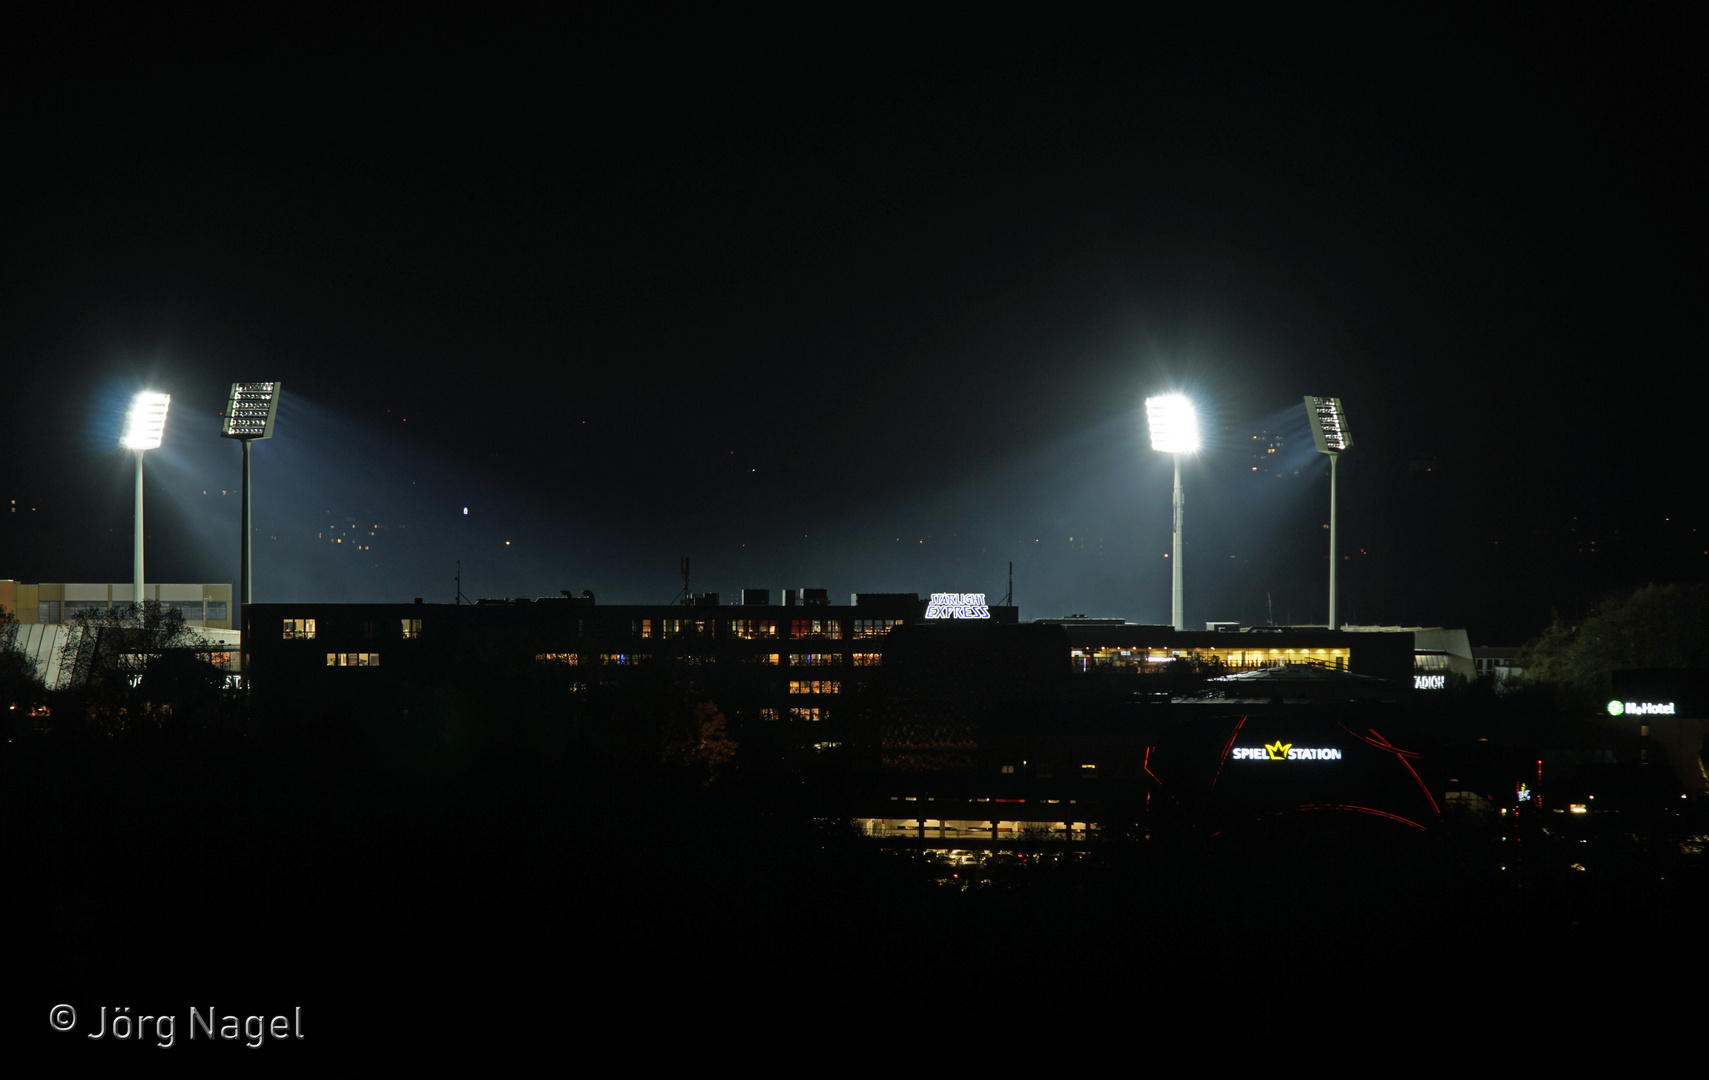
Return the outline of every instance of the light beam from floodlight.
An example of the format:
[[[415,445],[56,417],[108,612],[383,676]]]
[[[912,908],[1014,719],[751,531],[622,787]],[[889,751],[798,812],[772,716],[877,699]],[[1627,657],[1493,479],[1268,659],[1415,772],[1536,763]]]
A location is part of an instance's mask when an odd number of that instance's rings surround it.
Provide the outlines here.
[[[134,582],[133,603],[139,605],[144,601],[144,530],[143,457],[146,450],[158,448],[162,442],[165,422],[171,395],[145,391],[134,394],[127,416],[126,427],[120,445],[135,452],[136,462],[135,506],[135,531],[133,557]]]
[[[1174,467],[1173,512],[1172,623],[1176,630],[1185,630],[1183,550],[1184,497],[1179,456],[1196,452],[1200,446],[1196,413],[1190,400],[1179,393],[1148,398],[1145,403],[1153,451],[1171,453]]]
[[[233,382],[222,424],[221,437],[241,440],[242,450],[241,510],[242,522],[242,537],[240,547],[240,613],[252,600],[250,461],[250,442],[272,437],[282,382]]]
[[[1338,630],[1338,570],[1337,467],[1339,455],[1353,446],[1345,412],[1339,398],[1314,397],[1309,395],[1304,398],[1317,451],[1328,455],[1331,463],[1330,566],[1328,612],[1328,629]]]

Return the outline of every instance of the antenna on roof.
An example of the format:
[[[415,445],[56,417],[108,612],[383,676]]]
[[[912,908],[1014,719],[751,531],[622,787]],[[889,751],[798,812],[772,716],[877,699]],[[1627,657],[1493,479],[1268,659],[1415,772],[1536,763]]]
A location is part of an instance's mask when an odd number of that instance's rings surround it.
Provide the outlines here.
[[[1012,606],[1013,602],[1013,564],[1011,560],[1008,564],[1008,590],[1005,596],[999,606]]]
[[[680,562],[680,571],[683,582],[683,587],[681,591],[670,603],[674,605],[680,601],[685,606],[689,604],[690,566],[690,560],[688,556],[682,556]]]
[[[466,599],[461,588],[460,559],[456,564],[456,575],[455,579],[456,585],[456,594],[454,602],[459,605]]]

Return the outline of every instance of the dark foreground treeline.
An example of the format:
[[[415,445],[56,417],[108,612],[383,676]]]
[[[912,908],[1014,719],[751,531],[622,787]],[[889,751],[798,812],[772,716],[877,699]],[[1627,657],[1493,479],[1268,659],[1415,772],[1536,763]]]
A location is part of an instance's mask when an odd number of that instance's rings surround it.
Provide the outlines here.
[[[1145,839],[1144,822],[1072,859],[1000,859],[955,867],[877,847],[826,815],[801,777],[646,768],[585,745],[421,746],[405,728],[351,718],[164,736],[81,729],[13,730],[0,755],[0,844],[17,1043],[61,1061],[92,1054],[302,1066],[309,1057],[373,1072],[459,1049],[541,1048],[590,1063],[612,1048],[643,1057],[813,1052],[1056,1031],[1169,1040],[1261,1032],[1278,1017],[1307,1015],[1369,1033],[1389,1023],[1445,1032],[1495,1016],[1607,1017],[1582,988],[1671,982],[1700,963],[1705,893],[1700,863],[1671,836],[1652,843],[1610,824],[1599,833],[1502,841],[1488,825],[1449,825],[1428,836],[1356,822],[1206,841]],[[48,1009],[73,1003],[88,1029],[103,1006],[178,1015],[178,1045],[169,1050],[50,1032]],[[187,1040],[190,1007],[243,1015],[303,1012],[305,1037],[250,1050]]]

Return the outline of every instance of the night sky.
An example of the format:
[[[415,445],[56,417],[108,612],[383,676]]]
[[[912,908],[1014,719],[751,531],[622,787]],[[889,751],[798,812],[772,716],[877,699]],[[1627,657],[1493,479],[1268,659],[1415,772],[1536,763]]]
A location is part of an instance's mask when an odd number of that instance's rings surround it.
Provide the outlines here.
[[[234,378],[285,381],[277,437],[254,448],[257,601],[452,600],[457,560],[470,598],[594,590],[602,602],[663,603],[679,591],[678,557],[692,557],[695,592],[751,587],[1003,594],[1010,561],[1023,619],[1079,613],[1168,622],[1170,465],[1145,442],[1143,397],[1180,388],[1200,402],[1208,446],[1187,468],[1187,619],[1321,623],[1326,616],[1328,465],[1311,447],[1301,395],[1340,396],[1357,445],[1340,463],[1344,619],[1467,626],[1475,644],[1513,644],[1623,586],[1706,576],[1709,530],[1702,499],[1703,81],[1701,16],[1603,11],[1374,21],[1066,19],[1044,8],[812,12],[742,21],[724,12],[472,20],[466,10],[397,6],[354,18],[337,9],[185,13],[176,23],[139,8],[16,22],[1,41],[0,576],[27,581],[129,581],[132,462],[115,444],[127,395],[145,386],[174,395],[164,447],[147,455],[150,581],[237,581],[239,447],[217,437],[217,413]]]

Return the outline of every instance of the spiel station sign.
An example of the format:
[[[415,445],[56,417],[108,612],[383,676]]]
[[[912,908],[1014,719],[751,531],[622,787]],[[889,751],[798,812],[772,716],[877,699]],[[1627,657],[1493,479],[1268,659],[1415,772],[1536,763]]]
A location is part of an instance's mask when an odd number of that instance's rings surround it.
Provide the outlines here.
[[[1260,747],[1234,747],[1230,755],[1234,760],[1275,761],[1310,760],[1340,760],[1343,756],[1341,750],[1334,748],[1311,748],[1297,747],[1290,743],[1284,743],[1279,740],[1272,744],[1264,744]]]

